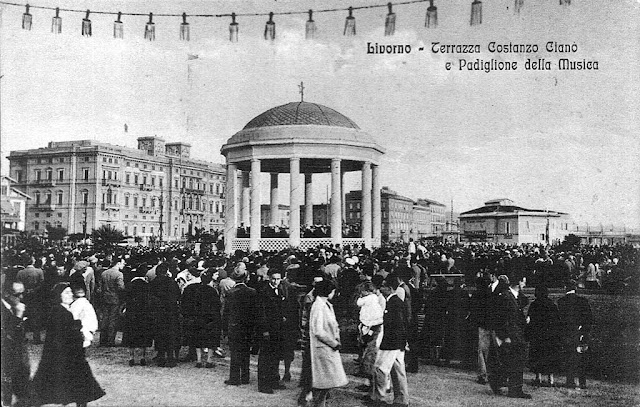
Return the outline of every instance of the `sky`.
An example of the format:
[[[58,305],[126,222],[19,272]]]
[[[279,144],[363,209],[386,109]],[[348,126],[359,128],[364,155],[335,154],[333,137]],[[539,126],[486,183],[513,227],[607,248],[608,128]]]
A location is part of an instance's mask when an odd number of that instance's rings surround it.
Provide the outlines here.
[[[455,213],[471,210],[494,198],[509,198],[522,207],[569,212],[577,223],[626,225],[640,229],[640,35],[640,2],[633,0],[610,1],[604,0],[574,1],[568,8],[547,0],[526,0],[519,15],[513,8],[514,0],[484,1],[482,25],[469,26],[471,0],[437,1],[438,28],[424,28],[427,3],[395,5],[396,31],[394,36],[383,36],[387,7],[355,10],[357,36],[342,36],[347,11],[313,14],[318,30],[317,40],[304,40],[305,15],[275,15],[276,41],[265,41],[262,36],[267,16],[239,16],[239,42],[228,42],[229,18],[190,18],[191,42],[179,41],[179,17],[154,17],[157,41],[144,41],[143,34],[147,16],[123,16],[124,39],[112,38],[114,15],[91,14],[93,37],[80,36],[82,13],[61,12],[63,31],[59,36],[50,33],[53,11],[32,8],[33,30],[21,30],[22,7],[3,6],[0,33],[0,124],[3,174],[7,174],[9,151],[43,147],[50,141],[92,139],[136,148],[136,137],[156,135],[166,140],[191,142],[193,158],[223,163],[220,146],[254,117],[272,107],[299,100],[298,83],[304,82],[306,101],[327,105],[352,119],[387,151],[381,163],[381,184],[413,199],[426,198],[453,205]],[[329,1],[289,0],[267,1],[174,1],[38,0],[30,4],[72,9],[147,14],[193,14],[262,13],[386,4],[377,0]],[[518,70],[490,72],[459,70],[460,59],[518,63]],[[490,42],[538,45],[538,52],[525,54],[489,52]],[[411,54],[377,55],[367,53],[367,43],[411,45]],[[480,54],[432,53],[432,44],[478,44]],[[599,70],[571,71],[558,69],[558,59],[597,61]],[[548,41],[575,46],[576,53],[556,53],[545,50]],[[550,62],[551,70],[524,70],[527,59]],[[347,189],[359,189],[359,175],[347,176]],[[315,190],[314,203],[325,202],[324,188]]]

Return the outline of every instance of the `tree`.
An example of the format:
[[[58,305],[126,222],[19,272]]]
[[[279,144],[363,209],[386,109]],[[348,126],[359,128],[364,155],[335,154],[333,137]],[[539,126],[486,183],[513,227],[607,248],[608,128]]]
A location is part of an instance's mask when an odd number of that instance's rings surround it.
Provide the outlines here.
[[[574,249],[580,245],[580,237],[574,234],[569,234],[565,236],[564,240],[561,245],[563,250],[570,250]]]
[[[122,231],[108,224],[101,226],[93,231],[92,236],[93,241],[96,246],[101,247],[110,247],[114,246],[119,243],[124,239],[124,235]]]

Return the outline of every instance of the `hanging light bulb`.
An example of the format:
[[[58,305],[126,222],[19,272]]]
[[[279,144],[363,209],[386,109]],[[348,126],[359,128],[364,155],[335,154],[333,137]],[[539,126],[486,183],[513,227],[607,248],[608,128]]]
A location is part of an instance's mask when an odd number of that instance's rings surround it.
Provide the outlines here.
[[[305,38],[308,39],[314,39],[316,35],[316,25],[313,19],[313,10],[308,10],[309,18],[307,22],[306,23]]]
[[[155,25],[152,20],[153,18],[153,13],[149,13],[149,20],[145,27],[144,38],[150,41],[154,41],[155,39]]]
[[[343,30],[343,35],[348,36],[352,36],[356,35],[356,21],[354,16],[353,18],[353,8],[349,7],[348,11],[349,13],[347,17],[346,16],[344,31]]]
[[[430,28],[436,28],[437,26],[437,8],[434,4],[434,0],[430,0],[430,5],[427,9],[426,17],[425,22],[425,27]]]
[[[87,10],[86,15],[86,16],[82,21],[82,35],[85,36],[92,36],[92,30],[91,21],[89,18],[90,14],[90,10]]]
[[[57,6],[55,10],[56,13],[52,20],[52,33],[59,34],[61,33],[62,29],[62,21],[60,17],[59,16],[59,9]]]
[[[29,12],[30,5],[26,3],[26,10],[22,17],[22,28],[26,30],[31,30],[32,24],[32,16]]]
[[[524,4],[524,0],[515,0],[514,7],[515,12],[519,14]]]
[[[274,13],[270,11],[269,15],[269,19],[265,26],[264,36],[265,40],[275,40],[275,22],[273,22],[273,17]]]
[[[482,23],[482,2],[478,0],[474,0],[472,3],[471,9],[471,13],[470,24],[472,26],[478,25]]]
[[[191,40],[190,39],[190,27],[186,20],[187,16],[185,12],[184,14],[184,11],[182,15],[183,21],[180,26],[180,40],[187,41]]]
[[[123,24],[121,21],[121,17],[122,13],[118,12],[116,21],[114,21],[114,38],[118,39],[122,39],[123,37]]]
[[[395,31],[396,14],[393,12],[392,8],[392,4],[390,1],[387,5],[389,10],[385,20],[385,36],[389,36],[394,35]]]
[[[229,26],[230,40],[232,42],[238,42],[238,38],[239,26],[237,22],[236,21],[236,14],[233,12],[231,15],[232,21]]]

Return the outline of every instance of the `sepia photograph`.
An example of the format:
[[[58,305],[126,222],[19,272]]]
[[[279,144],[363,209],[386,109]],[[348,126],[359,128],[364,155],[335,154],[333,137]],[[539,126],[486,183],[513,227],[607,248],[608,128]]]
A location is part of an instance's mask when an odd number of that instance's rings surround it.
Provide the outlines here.
[[[536,405],[631,406],[640,404],[640,4],[638,0],[161,0],[0,0],[0,130],[1,172],[2,406],[523,406]]]

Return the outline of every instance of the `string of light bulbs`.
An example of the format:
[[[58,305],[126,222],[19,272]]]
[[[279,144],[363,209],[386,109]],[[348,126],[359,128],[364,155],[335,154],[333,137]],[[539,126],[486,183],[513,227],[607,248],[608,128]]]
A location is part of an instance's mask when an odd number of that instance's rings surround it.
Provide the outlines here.
[[[85,13],[81,27],[81,35],[89,37],[93,35],[92,28],[91,14],[116,16],[113,29],[113,37],[117,39],[124,39],[124,24],[122,20],[122,16],[148,16],[148,21],[145,25],[144,38],[150,41],[155,41],[155,27],[154,17],[179,17],[183,20],[180,24],[180,41],[190,41],[190,25],[187,18],[232,18],[229,27],[229,41],[238,42],[239,24],[236,18],[267,16],[268,20],[265,25],[264,38],[272,41],[276,39],[276,24],[274,20],[274,16],[297,15],[309,15],[305,27],[305,39],[316,39],[317,29],[313,16],[314,13],[326,13],[347,12],[343,32],[343,36],[356,36],[356,19],[353,12],[357,10],[380,8],[388,7],[388,12],[385,18],[385,36],[391,36],[395,34],[396,22],[396,14],[392,7],[428,2],[424,27],[429,28],[435,28],[438,24],[437,8],[434,0],[409,0],[383,4],[375,4],[344,8],[331,8],[303,11],[289,11],[262,13],[241,13],[199,14],[188,14],[184,12],[180,14],[154,13],[138,13],[115,11],[101,11],[32,5],[28,4],[9,2],[0,0],[0,4],[17,7],[24,7],[25,11],[22,16],[22,29],[31,30],[33,23],[33,16],[30,12],[31,9],[37,9],[54,11],[56,15],[52,16],[51,32],[55,34],[62,34],[62,19],[59,12],[80,13]],[[472,0],[471,7],[470,26],[476,26],[482,24],[482,0]],[[516,13],[520,13],[525,0],[514,0],[514,9]],[[566,6],[571,5],[571,0],[559,0],[559,4]]]

